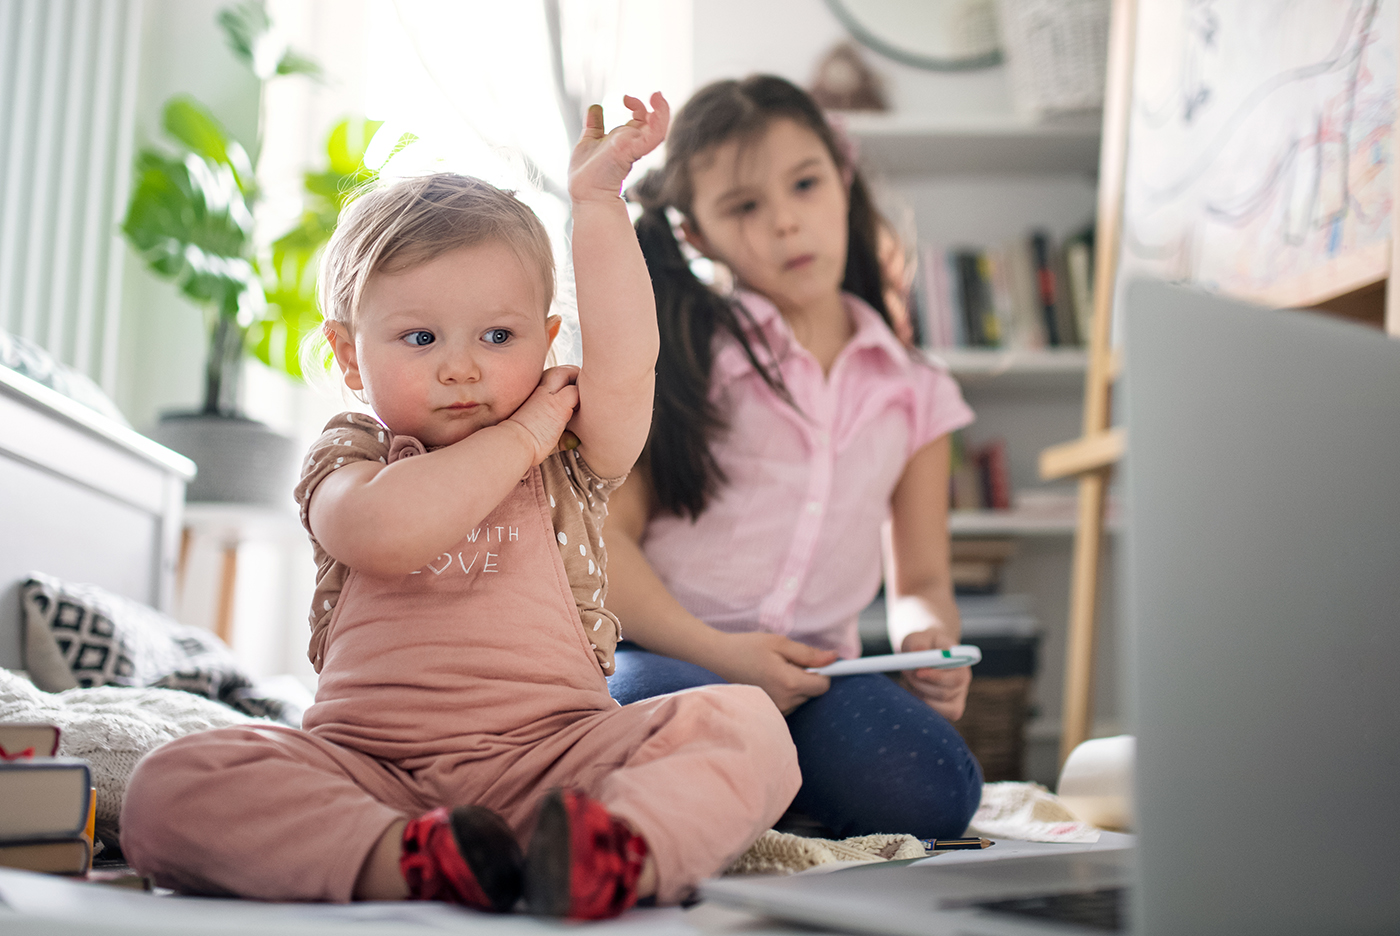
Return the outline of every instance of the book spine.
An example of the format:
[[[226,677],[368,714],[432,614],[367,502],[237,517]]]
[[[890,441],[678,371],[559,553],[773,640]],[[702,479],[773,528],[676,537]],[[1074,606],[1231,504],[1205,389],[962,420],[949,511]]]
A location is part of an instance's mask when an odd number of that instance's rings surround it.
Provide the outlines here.
[[[1070,280],[1067,262],[1067,245],[1051,245],[1050,256],[1054,277],[1056,320],[1062,345],[1069,347],[1079,347],[1081,340],[1070,288]]]
[[[1093,277],[1092,248],[1085,239],[1075,239],[1066,246],[1066,263],[1068,272],[1069,290],[1081,343],[1087,343],[1091,334],[1094,302],[1093,291]]]
[[[976,255],[977,289],[979,304],[977,316],[984,344],[991,347],[1001,346],[1003,339],[1000,320],[997,314],[992,278],[992,267],[987,253],[979,251]]]
[[[1011,489],[1005,443],[999,438],[988,443],[983,449],[987,465],[987,488],[989,507],[995,510],[1009,510],[1012,506]]]
[[[949,250],[944,252],[941,268],[943,289],[942,294],[945,299],[947,334],[949,338],[949,347],[964,347],[970,344],[965,327],[965,320],[962,314],[959,293],[960,282],[957,261],[957,254],[953,251]]]
[[[1007,243],[1003,253],[1007,260],[1007,271],[1011,289],[1016,325],[1016,344],[1020,347],[1037,350],[1046,347],[1046,338],[1038,298],[1038,291],[1031,245],[1027,238],[1021,237]]]
[[[1045,232],[1035,232],[1030,237],[1034,262],[1038,299],[1046,333],[1047,343],[1051,346],[1061,346],[1062,340],[1058,326],[1055,304],[1056,294],[1055,277],[1051,263],[1049,237]]]
[[[982,346],[985,342],[981,328],[981,320],[982,310],[980,292],[980,279],[977,267],[977,255],[970,251],[958,251],[955,256],[957,275],[959,306],[965,339],[965,344],[970,347]]]

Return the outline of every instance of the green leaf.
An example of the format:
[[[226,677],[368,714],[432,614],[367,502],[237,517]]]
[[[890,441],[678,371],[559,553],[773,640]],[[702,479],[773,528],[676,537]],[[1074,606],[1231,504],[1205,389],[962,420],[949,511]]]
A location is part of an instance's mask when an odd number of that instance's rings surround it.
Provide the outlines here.
[[[168,133],[194,153],[210,161],[228,166],[232,171],[239,188],[246,193],[252,190],[254,182],[253,168],[246,152],[241,145],[230,137],[221,123],[199,101],[187,96],[175,96],[167,102],[163,115],[163,126]]]
[[[302,74],[319,79],[324,75],[318,63],[280,43],[279,37],[272,31],[272,23],[263,3],[258,0],[249,0],[220,10],[217,19],[226,34],[228,45],[235,55],[248,65],[258,79],[264,81],[279,75]]]
[[[313,78],[319,79],[323,78],[323,70],[317,62],[289,48],[278,61],[275,70],[277,75],[303,74]]]
[[[259,286],[248,256],[251,248],[252,218],[231,167],[193,153],[177,159],[146,148],[137,155],[137,177],[122,230],[155,274],[174,281],[180,290],[199,305],[216,310],[219,315],[236,315],[241,294]]]
[[[349,118],[342,121],[334,127],[327,141],[326,151],[329,157],[331,172],[346,175],[356,174],[362,170],[366,151],[371,141],[383,122],[359,118]]]
[[[258,38],[268,32],[271,22],[262,3],[249,1],[221,9],[217,16],[217,22],[224,31],[230,49],[242,60],[252,68],[254,64],[254,49]]]

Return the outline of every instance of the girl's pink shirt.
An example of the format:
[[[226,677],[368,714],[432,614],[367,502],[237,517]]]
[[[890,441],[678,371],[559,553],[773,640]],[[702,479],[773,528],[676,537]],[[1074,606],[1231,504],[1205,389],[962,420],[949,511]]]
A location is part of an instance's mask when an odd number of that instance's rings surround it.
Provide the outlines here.
[[[697,520],[662,513],[650,520],[641,544],[648,561],[674,597],[695,616],[723,632],[775,632],[848,658],[860,656],[857,615],[875,597],[882,579],[881,529],[889,514],[891,496],[910,458],[923,446],[974,420],[956,382],[939,363],[903,347],[871,306],[849,293],[843,296],[855,330],[825,376],[817,360],[797,342],[776,307],[755,293],[740,293],[740,300],[768,342],[797,410],[769,389],[733,339],[716,349],[710,393],[729,421],[729,429],[712,448],[727,481]],[[765,363],[771,359],[757,340],[753,349]]]

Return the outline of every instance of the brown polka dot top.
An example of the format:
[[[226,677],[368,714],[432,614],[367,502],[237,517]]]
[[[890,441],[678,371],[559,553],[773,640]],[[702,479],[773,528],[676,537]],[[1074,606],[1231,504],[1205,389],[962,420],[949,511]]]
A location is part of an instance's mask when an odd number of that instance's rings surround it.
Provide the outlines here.
[[[597,476],[576,452],[558,452],[546,459],[540,466],[555,535],[578,613],[599,665],[606,677],[614,673],[614,652],[622,632],[617,617],[604,607],[607,595],[606,558],[603,530],[608,498],[626,476],[608,479]],[[327,554],[311,532],[308,513],[310,499],[317,485],[333,471],[353,461],[370,460],[388,464],[426,451],[416,438],[395,435],[370,415],[348,412],[333,416],[309,451],[295,493],[303,525],[310,535],[317,566],[316,586],[309,618],[312,632],[308,655],[314,667],[320,672],[326,630],[350,568]]]

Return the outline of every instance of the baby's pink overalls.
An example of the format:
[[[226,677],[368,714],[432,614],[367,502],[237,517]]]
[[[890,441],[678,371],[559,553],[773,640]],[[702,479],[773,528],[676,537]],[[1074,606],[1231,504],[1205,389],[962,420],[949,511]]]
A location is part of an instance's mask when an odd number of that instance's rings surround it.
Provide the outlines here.
[[[395,578],[351,572],[329,626],[316,703],[306,714],[303,731],[267,726],[220,729],[185,737],[159,748],[137,765],[120,817],[122,850],[133,867],[176,889],[276,900],[348,901],[366,856],[392,822],[441,806],[480,804],[496,810],[528,842],[539,797],[553,786],[579,785],[645,837],[657,864],[659,903],[681,900],[699,879],[720,872],[781,815],[800,785],[796,756],[784,719],[760,688],[737,685],[706,686],[620,708],[611,698],[570,592],[536,467],[482,524],[492,536],[464,539],[449,555],[450,563]]]

